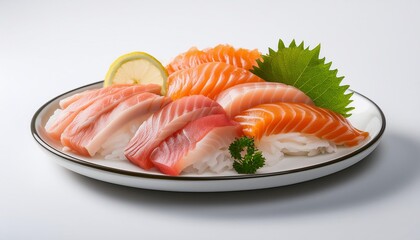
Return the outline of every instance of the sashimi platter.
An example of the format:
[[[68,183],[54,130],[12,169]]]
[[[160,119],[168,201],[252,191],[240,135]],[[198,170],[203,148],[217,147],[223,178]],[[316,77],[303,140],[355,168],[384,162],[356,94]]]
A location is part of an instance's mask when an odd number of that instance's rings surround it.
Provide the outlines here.
[[[302,43],[298,44],[293,40],[287,45],[280,39],[276,50],[269,48],[265,54],[256,49],[239,48],[226,44],[200,49],[193,47],[164,64],[150,54],[143,52],[132,52],[121,56],[111,64],[104,80],[81,87],[62,94],[44,104],[34,115],[31,124],[32,135],[44,150],[64,167],[86,176],[111,183],[147,189],[172,191],[205,192],[249,190],[283,186],[319,178],[344,169],[358,162],[367,156],[377,147],[385,129],[385,117],[380,108],[372,101],[343,83],[344,77],[338,75],[338,69],[331,69],[332,63],[320,57],[320,45],[311,49]]]

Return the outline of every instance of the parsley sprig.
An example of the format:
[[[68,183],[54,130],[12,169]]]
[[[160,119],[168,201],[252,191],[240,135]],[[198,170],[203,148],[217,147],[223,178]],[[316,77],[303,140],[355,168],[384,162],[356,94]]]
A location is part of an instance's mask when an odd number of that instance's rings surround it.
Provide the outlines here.
[[[239,173],[248,174],[252,174],[256,172],[259,168],[263,167],[265,163],[265,159],[260,151],[257,150],[254,143],[254,139],[243,136],[245,137],[238,138],[229,146],[229,150],[232,158],[234,159],[233,168]]]

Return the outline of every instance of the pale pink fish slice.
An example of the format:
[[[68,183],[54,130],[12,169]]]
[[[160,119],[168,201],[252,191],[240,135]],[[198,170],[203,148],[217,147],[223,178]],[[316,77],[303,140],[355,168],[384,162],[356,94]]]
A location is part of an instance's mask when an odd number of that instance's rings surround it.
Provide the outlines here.
[[[101,89],[95,89],[93,90],[88,90],[78,93],[74,94],[59,101],[59,105],[61,109],[65,109],[66,108],[73,103],[88,95],[93,93],[94,91],[98,91]]]
[[[187,167],[202,159],[207,155],[223,147],[227,148],[234,139],[240,135],[240,125],[232,121],[224,114],[217,114],[203,117],[189,123],[186,126],[164,141],[155,149],[151,155],[151,160],[156,168],[167,175],[177,176]]]
[[[141,85],[122,87],[120,86],[101,88],[99,90],[90,92],[90,93],[83,96],[74,101],[59,113],[56,117],[52,123],[45,126],[47,134],[53,139],[60,140],[61,136],[63,132],[67,127],[81,111],[85,109],[97,101],[99,101],[103,98],[116,93],[124,89],[129,88],[135,88],[141,92],[145,92],[160,93],[161,86],[155,84],[150,84],[146,85]]]
[[[237,85],[227,89],[220,93],[216,100],[225,110],[228,116],[233,117],[245,110],[264,103],[283,102],[295,102],[313,105],[313,100],[300,90],[292,86],[280,83],[270,82],[259,82],[257,83],[245,83]]]
[[[107,122],[107,117],[103,117],[109,115],[118,105],[131,97],[145,92],[145,87],[140,85],[124,88],[119,91],[96,100],[94,103],[79,112],[79,113],[65,129],[61,135],[61,143],[65,146],[82,155],[90,156],[84,146],[89,143],[92,138],[94,137],[98,130],[96,128],[103,126],[103,122]]]
[[[94,89],[86,90],[82,92],[74,94],[59,101],[59,105],[61,109],[65,109],[66,108],[73,103],[85,97],[85,96],[97,94],[101,94],[101,91],[106,88],[100,88],[98,89]],[[116,84],[109,87],[113,88],[128,87],[133,85],[130,84]]]
[[[130,161],[144,169],[149,169],[154,166],[150,160],[150,155],[155,148],[165,139],[170,136],[190,122],[201,117],[214,114],[219,114],[224,113],[223,108],[215,101],[201,95],[195,95],[182,98],[172,102],[159,111],[155,113],[140,126],[135,135],[130,141],[125,150],[125,155]]]
[[[122,102],[108,114],[103,114],[95,124],[93,138],[85,140],[81,147],[84,147],[90,156],[94,156],[100,149],[102,145],[107,139],[111,137],[121,129],[130,124],[135,124],[137,127],[155,112],[159,110],[171,101],[170,98],[146,92],[134,96]]]

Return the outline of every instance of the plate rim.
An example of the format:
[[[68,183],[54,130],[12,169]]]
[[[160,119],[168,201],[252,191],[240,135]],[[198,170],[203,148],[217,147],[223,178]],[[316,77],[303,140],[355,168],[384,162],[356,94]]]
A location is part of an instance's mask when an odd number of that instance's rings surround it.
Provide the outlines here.
[[[91,83],[65,92],[51,99],[38,108],[32,117],[30,125],[31,133],[36,142],[49,152],[65,160],[87,167],[107,172],[128,176],[142,178],[181,181],[208,181],[229,180],[263,178],[302,172],[321,168],[348,160],[369,149],[377,143],[382,137],[386,127],[386,119],[382,110],[374,101],[362,94],[353,90],[348,89],[351,93],[358,95],[367,100],[379,111],[382,123],[381,128],[377,135],[365,145],[358,149],[346,155],[332,159],[329,161],[309,166],[286,170],[266,173],[246,174],[219,176],[178,176],[160,175],[137,172],[101,165],[90,162],[84,160],[65,153],[56,149],[45,141],[40,135],[37,130],[36,123],[40,114],[48,105],[67,94],[76,91],[103,83],[103,81],[99,81],[97,82]]]

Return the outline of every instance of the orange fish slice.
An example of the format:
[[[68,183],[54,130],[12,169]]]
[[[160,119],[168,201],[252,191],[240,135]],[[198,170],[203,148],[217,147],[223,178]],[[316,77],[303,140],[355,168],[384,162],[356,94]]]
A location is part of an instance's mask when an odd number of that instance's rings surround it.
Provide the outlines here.
[[[257,65],[256,60],[261,58],[261,53],[257,49],[251,50],[242,48],[236,49],[229,45],[224,45],[220,44],[213,48],[209,48],[202,50],[200,50],[194,47],[190,49],[186,52],[179,55],[172,60],[170,64],[168,64],[166,68],[169,74],[180,70],[185,69],[199,65],[203,63],[212,62],[223,62],[229,64],[249,70],[254,66]]]
[[[178,71],[170,75],[167,81],[168,90],[167,91],[167,96],[170,96],[173,100],[192,95],[203,95],[209,98],[214,99],[224,90],[241,83],[256,82],[264,82],[264,80],[251,73],[250,71],[224,63],[218,62],[213,62],[209,63],[205,63],[185,70]]]
[[[242,127],[243,131],[246,136],[253,137],[258,140],[265,136],[276,134],[296,132],[306,134],[313,135],[319,138],[331,141],[337,145],[344,145],[349,147],[358,145],[362,141],[368,137],[368,132],[361,131],[355,128],[342,116],[329,110],[302,103],[291,103],[277,102],[279,103],[262,104],[247,110],[243,112],[234,118],[235,121],[239,122]]]

